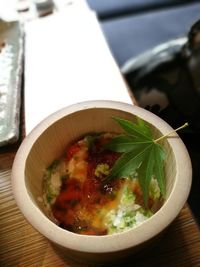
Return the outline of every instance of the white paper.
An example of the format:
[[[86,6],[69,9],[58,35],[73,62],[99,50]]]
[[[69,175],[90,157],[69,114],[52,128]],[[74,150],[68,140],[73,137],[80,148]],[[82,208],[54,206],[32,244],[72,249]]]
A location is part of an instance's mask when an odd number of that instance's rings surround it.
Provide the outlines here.
[[[28,133],[42,120],[47,116],[59,109],[72,104],[88,100],[114,100],[128,103],[132,102],[125,83],[104,38],[97,19],[95,13],[86,8],[80,9],[72,7],[64,10],[44,18],[38,19],[27,23],[25,30],[26,34],[25,57],[25,113],[26,133]]]

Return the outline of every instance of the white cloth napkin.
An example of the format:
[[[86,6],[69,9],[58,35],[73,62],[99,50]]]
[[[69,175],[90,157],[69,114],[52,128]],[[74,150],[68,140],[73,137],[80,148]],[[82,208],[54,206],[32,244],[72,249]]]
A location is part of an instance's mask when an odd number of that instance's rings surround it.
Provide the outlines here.
[[[44,118],[59,109],[72,104],[88,100],[114,100],[128,103],[132,102],[125,83],[109,49],[103,35],[97,19],[95,13],[86,8],[79,8],[75,7],[68,7],[47,17],[34,20],[26,23],[25,28],[25,114],[26,132],[27,134]]]

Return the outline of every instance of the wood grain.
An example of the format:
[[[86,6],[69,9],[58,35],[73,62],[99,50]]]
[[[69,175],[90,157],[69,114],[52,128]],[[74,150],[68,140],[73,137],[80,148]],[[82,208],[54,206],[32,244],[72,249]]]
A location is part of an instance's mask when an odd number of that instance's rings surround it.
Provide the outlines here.
[[[32,227],[24,218],[18,209],[13,198],[10,179],[13,160],[19,144],[4,148],[0,150],[0,266],[5,267],[13,267],[17,266],[22,267],[45,267],[49,266],[64,267],[84,267],[89,266],[82,263],[77,263],[67,258],[67,255],[60,252],[45,238],[35,230]],[[195,221],[187,204],[186,204],[177,218],[168,229],[165,235],[160,242],[154,249],[140,258],[134,257],[124,262],[123,266],[170,266],[193,267],[200,266],[200,234],[199,229]]]
[[[20,144],[21,140],[17,144],[5,147],[0,149],[0,267],[84,267],[88,267],[89,265],[70,260],[66,255],[60,252],[45,238],[39,233],[26,221],[16,205],[12,192],[11,183],[11,170],[15,154]],[[186,204],[175,221],[173,222],[160,242],[156,247],[141,257],[135,257],[125,260],[123,266],[134,266],[141,267],[145,266],[162,267],[175,267],[179,266],[184,267],[196,267],[200,266],[200,232],[198,226],[193,217],[188,205]],[[25,134],[24,117],[21,120],[21,139]],[[23,109],[21,114],[24,114]]]

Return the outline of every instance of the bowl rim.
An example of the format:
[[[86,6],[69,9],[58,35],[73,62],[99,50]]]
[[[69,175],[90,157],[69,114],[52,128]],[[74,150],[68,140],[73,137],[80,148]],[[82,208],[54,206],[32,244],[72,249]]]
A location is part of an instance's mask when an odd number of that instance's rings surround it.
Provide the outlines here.
[[[175,182],[171,193],[161,209],[151,217],[140,225],[125,232],[102,236],[91,236],[76,234],[61,228],[47,218],[37,206],[33,202],[27,190],[25,182],[25,171],[26,160],[33,145],[39,136],[49,127],[61,118],[78,111],[96,108],[102,108],[115,109],[130,113],[140,117],[153,125],[163,134],[170,132],[173,128],[156,115],[144,109],[137,106],[121,102],[106,100],[96,100],[94,101],[87,101],[74,104],[61,109],[53,113],[43,120],[29,133],[20,146],[15,157],[11,174],[12,189],[17,204],[22,213],[32,226],[51,241],[63,247],[77,251],[91,253],[103,253],[114,252],[131,248],[149,240],[160,233],[169,226],[171,222],[175,219],[184,205],[188,197],[190,191],[192,179],[192,170],[190,158],[187,149],[177,133],[173,134],[173,138],[168,138],[168,144],[172,147],[176,162],[177,170],[176,177],[180,177]],[[179,193],[177,198],[177,192]]]

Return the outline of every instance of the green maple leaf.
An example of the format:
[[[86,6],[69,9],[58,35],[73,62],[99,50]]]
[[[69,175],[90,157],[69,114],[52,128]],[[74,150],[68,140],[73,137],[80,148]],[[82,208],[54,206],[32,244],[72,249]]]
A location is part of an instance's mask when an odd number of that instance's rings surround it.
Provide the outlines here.
[[[113,151],[122,153],[121,157],[117,160],[111,170],[110,174],[106,177],[106,181],[116,178],[126,177],[132,174],[136,171],[138,172],[138,177],[140,185],[143,195],[145,205],[147,205],[148,200],[149,196],[149,188],[152,177],[154,176],[158,183],[162,196],[165,197],[166,191],[166,185],[164,171],[164,162],[166,155],[166,153],[164,149],[158,142],[164,138],[166,138],[170,133],[155,140],[153,138],[150,126],[141,119],[139,117],[136,124],[130,121],[115,117],[114,120],[122,127],[125,132],[124,134],[112,138],[110,142],[105,146],[105,148]],[[173,131],[173,132],[178,130],[187,126],[187,122],[186,124]]]

